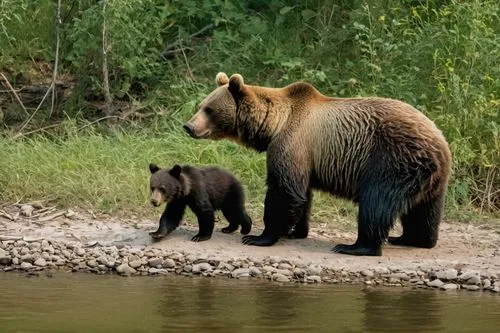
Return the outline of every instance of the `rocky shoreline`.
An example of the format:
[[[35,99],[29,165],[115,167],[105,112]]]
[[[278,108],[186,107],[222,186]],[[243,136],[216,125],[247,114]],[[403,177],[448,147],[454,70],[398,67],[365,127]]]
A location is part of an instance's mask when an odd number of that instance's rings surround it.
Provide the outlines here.
[[[0,272],[21,271],[35,276],[41,271],[61,270],[71,272],[85,272],[99,274],[117,274],[123,276],[145,276],[175,274],[187,276],[197,275],[207,277],[245,278],[270,280],[280,283],[330,283],[363,284],[369,286],[393,286],[429,289],[478,291],[500,294],[500,277],[497,273],[449,268],[410,270],[382,265],[372,269],[331,268],[324,265],[299,263],[274,256],[266,257],[262,259],[242,258],[219,260],[213,256],[194,255],[183,251],[176,251],[144,246],[103,246],[98,243],[85,244],[75,241],[61,241],[14,237],[0,241]]]

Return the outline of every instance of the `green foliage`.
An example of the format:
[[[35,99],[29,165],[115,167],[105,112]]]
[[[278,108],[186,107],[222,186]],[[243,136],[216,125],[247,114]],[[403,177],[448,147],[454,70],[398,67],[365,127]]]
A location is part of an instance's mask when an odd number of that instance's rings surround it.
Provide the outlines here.
[[[248,83],[280,87],[297,80],[307,80],[325,94],[345,97],[375,95],[401,99],[417,107],[435,122],[449,141],[453,155],[453,176],[448,197],[448,206],[456,207],[473,203],[485,208],[498,209],[500,205],[500,140],[499,136],[500,86],[500,15],[500,2],[493,0],[365,0],[343,0],[339,1],[311,0],[301,2],[286,0],[247,0],[243,1],[175,0],[108,0],[105,14],[110,48],[108,55],[111,91],[115,100],[132,100],[142,106],[141,111],[148,113],[161,111],[162,120],[148,125],[163,128],[176,128],[186,120],[202,97],[214,87],[214,76],[219,71],[242,73]],[[102,1],[65,1],[63,11],[61,64],[64,71],[77,75],[78,88],[73,95],[73,105],[68,104],[65,111],[67,115],[89,118],[95,116],[85,108],[85,98],[102,95]],[[47,61],[53,61],[54,29],[54,1],[3,0],[0,4],[0,68],[27,68],[35,55]],[[166,60],[160,56],[168,45],[172,51]],[[188,37],[208,26],[203,33]]]

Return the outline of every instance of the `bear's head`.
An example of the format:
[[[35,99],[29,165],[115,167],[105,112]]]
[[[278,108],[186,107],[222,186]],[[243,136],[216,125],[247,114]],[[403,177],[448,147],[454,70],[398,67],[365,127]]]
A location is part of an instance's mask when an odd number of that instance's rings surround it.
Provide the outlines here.
[[[150,178],[151,204],[157,207],[164,203],[167,203],[172,200],[179,197],[183,191],[181,177],[181,167],[178,165],[173,166],[170,170],[162,169],[152,162],[149,167],[151,174]]]
[[[199,104],[197,113],[183,126],[186,132],[193,138],[205,138],[215,140],[227,138],[260,151],[265,151],[271,140],[277,133],[289,115],[290,105],[284,90],[246,85],[241,74],[234,74],[229,78],[225,73],[219,72],[216,77],[217,88],[213,91]]]

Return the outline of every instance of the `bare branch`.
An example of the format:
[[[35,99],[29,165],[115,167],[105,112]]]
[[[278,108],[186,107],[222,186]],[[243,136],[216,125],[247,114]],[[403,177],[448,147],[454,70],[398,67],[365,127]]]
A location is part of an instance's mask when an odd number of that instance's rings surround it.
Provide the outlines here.
[[[113,114],[112,105],[112,97],[110,93],[109,83],[108,64],[107,54],[109,49],[108,46],[106,24],[106,9],[107,1],[103,0],[103,9],[102,13],[103,17],[102,32],[102,39],[103,61],[102,67],[103,75],[103,87],[106,106],[105,107],[105,114],[108,118]]]
[[[60,13],[61,9],[61,0],[58,0],[57,6],[56,19],[56,48],[55,61],[53,73],[52,84],[51,86],[52,90],[52,100],[51,107],[50,116],[52,115],[54,110],[55,102],[56,95],[55,90],[57,74],[59,55],[60,35],[59,33],[61,21]]]
[[[29,114],[23,103],[14,89],[6,77],[3,73],[0,73],[0,74],[4,80],[9,90],[12,92],[16,99],[19,103],[27,116],[29,116]]]

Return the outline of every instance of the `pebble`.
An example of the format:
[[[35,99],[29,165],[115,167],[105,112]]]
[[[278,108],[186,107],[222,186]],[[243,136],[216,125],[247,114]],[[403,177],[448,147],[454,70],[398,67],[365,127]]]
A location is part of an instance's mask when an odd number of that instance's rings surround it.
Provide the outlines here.
[[[467,284],[470,285],[479,285],[481,284],[481,280],[479,275],[475,275],[477,276],[473,276],[466,281]]]
[[[162,265],[164,259],[156,257],[148,260],[148,265],[151,267],[156,267]]]
[[[128,264],[125,263],[120,265],[116,268],[116,271],[120,274],[124,275],[128,275],[136,273],[136,270],[128,265]]]
[[[94,268],[98,266],[98,264],[96,260],[92,259],[87,261],[87,265],[92,268]]]
[[[34,266],[31,263],[27,262],[22,262],[20,266],[20,268],[24,270],[28,270],[32,268]]]
[[[131,260],[133,261],[129,261],[128,265],[132,268],[139,268],[142,264],[141,260]]]
[[[456,290],[458,289],[458,285],[453,283],[448,283],[443,285],[439,288],[441,289],[444,290]]]
[[[37,258],[39,259],[35,260],[34,265],[37,266],[41,267],[45,267],[47,264],[46,260],[42,258]]]
[[[19,258],[16,257],[12,259],[12,264],[15,265],[19,265],[20,261]]]
[[[472,270],[461,272],[463,273],[458,276],[458,279],[462,281],[466,281],[474,277],[478,277],[478,279],[480,275],[479,272]]]
[[[286,276],[282,274],[278,273],[274,273],[272,276],[272,280],[279,282],[289,282],[289,278]]]
[[[209,263],[205,262],[201,262],[203,263],[194,264],[192,267],[192,273],[197,274],[201,272],[210,271],[212,270],[212,266]]]
[[[288,270],[292,269],[292,266],[290,264],[286,263],[280,263],[277,268],[283,270]]]
[[[166,268],[175,268],[176,264],[175,266],[175,262],[174,260],[170,258],[165,258],[167,259],[163,260],[162,266]]]
[[[74,252],[79,256],[84,256],[86,252],[85,249],[81,248],[76,248],[76,250]]]
[[[311,275],[320,275],[322,271],[322,267],[320,266],[310,265],[308,268],[308,274]]]
[[[312,276],[308,276],[306,280],[309,282],[311,282],[318,283],[322,281],[320,276],[316,275],[310,275]]]
[[[250,272],[249,268],[238,268],[234,270],[233,270],[231,274],[233,278],[235,278],[248,277],[250,274]]]
[[[481,288],[477,285],[463,285],[463,289],[464,288],[471,291],[477,291]]]
[[[436,277],[441,280],[453,280],[457,278],[458,274],[457,270],[453,268],[450,268],[446,270],[439,271],[436,273]]]
[[[483,289],[487,289],[490,288],[491,284],[490,280],[488,279],[484,279],[482,283],[483,285]]]
[[[363,276],[368,277],[373,277],[374,275],[373,271],[369,270],[362,270],[361,273]]]
[[[443,283],[440,279],[436,279],[434,280],[433,280],[427,283],[428,286],[431,287],[439,288],[443,286],[444,285],[444,281]]]
[[[262,276],[263,275],[259,268],[253,266],[249,268],[249,272],[251,276],[258,277]]]

